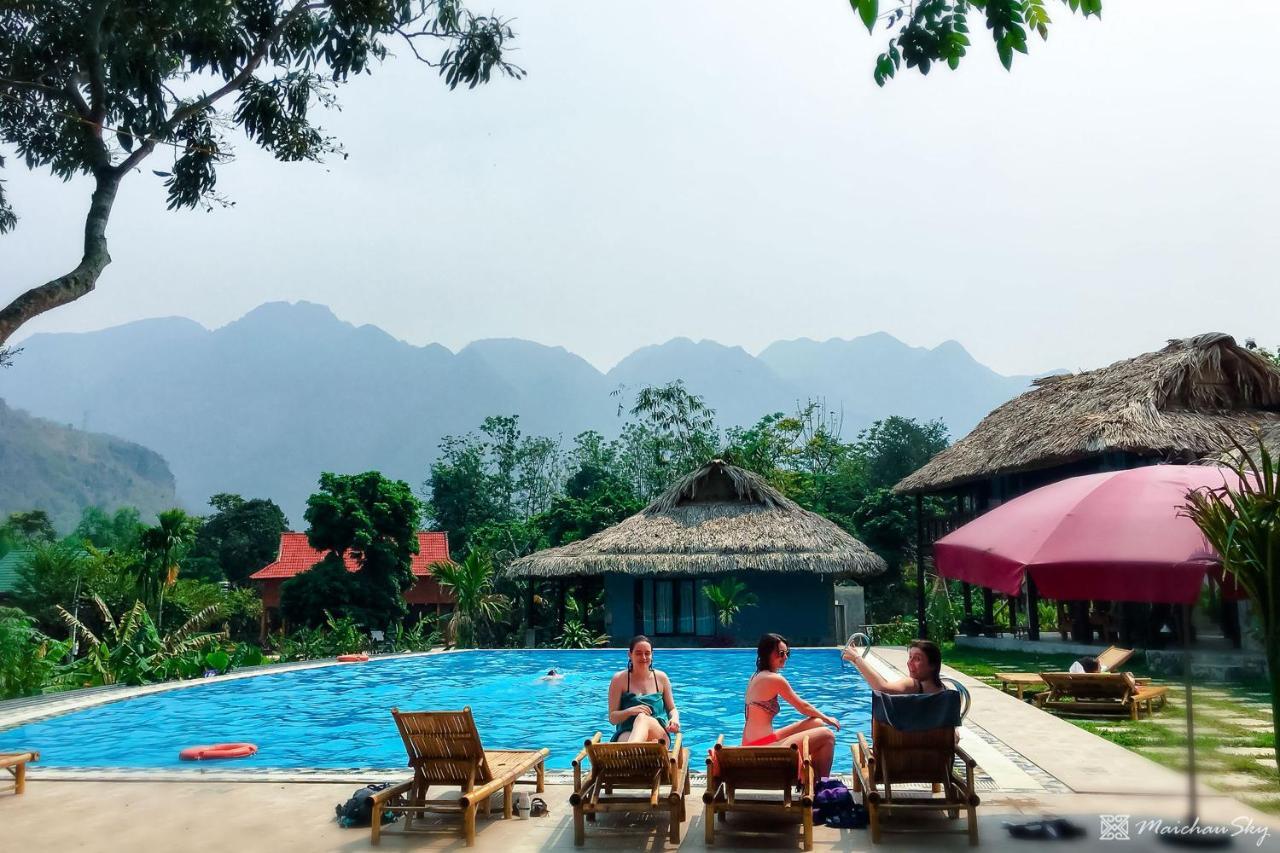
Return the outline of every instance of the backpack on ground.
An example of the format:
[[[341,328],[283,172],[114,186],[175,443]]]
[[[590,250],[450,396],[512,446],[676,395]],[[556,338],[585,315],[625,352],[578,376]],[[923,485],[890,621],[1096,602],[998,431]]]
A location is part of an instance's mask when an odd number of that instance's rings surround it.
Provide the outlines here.
[[[371,824],[373,807],[372,798],[374,794],[389,787],[392,783],[386,782],[372,784],[358,790],[344,803],[335,807],[336,816],[339,824],[345,828],[354,827],[367,827]],[[397,816],[384,811],[382,815],[382,823],[388,823],[394,821]]]

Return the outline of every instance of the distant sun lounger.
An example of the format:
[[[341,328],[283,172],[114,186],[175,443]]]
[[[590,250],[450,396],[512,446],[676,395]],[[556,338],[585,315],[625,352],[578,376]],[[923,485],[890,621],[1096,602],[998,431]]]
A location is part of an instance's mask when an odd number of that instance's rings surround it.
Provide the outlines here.
[[[1071,714],[1103,714],[1126,713],[1135,721],[1139,719],[1140,709],[1145,706],[1149,719],[1153,714],[1153,703],[1163,708],[1168,692],[1168,687],[1138,684],[1129,673],[1046,673],[1039,674],[1049,689],[1037,695],[1035,701],[1041,708]]]
[[[35,751],[14,753],[0,753],[0,768],[6,769],[13,779],[13,784],[4,790],[12,789],[14,795],[22,795],[25,790],[26,768],[27,763],[39,760],[39,753]]]

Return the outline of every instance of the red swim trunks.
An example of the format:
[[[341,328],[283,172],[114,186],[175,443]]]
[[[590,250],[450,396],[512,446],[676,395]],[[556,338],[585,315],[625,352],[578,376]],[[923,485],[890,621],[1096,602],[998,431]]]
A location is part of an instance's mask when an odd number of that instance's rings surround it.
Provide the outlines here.
[[[780,740],[779,736],[775,733],[771,733],[767,736],[756,739],[749,742],[744,742],[743,745],[749,747],[770,745],[776,743]]]

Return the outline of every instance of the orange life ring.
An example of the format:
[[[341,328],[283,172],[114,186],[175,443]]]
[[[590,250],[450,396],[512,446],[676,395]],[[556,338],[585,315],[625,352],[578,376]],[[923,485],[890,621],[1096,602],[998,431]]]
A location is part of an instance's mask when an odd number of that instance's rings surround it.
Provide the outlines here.
[[[367,662],[369,659],[369,655],[362,653],[356,653],[354,654],[346,654],[337,656],[337,661],[342,662]]]
[[[254,743],[222,743],[220,744],[192,746],[179,752],[179,759],[185,761],[195,761],[209,759],[225,759],[247,757],[257,752],[258,748]]]

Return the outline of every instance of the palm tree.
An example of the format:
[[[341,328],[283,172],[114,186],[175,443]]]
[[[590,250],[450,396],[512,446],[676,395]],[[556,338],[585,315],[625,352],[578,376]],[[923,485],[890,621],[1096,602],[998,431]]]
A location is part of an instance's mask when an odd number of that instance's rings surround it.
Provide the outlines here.
[[[494,567],[489,553],[474,548],[462,562],[440,561],[432,564],[430,568],[433,575],[445,590],[454,596],[455,606],[446,623],[446,635],[450,642],[465,649],[474,645],[476,624],[498,620],[510,605],[509,598],[493,591]]]
[[[720,625],[727,629],[733,622],[742,609],[756,605],[759,601],[756,595],[747,591],[747,585],[735,578],[729,577],[716,584],[710,584],[704,588],[704,594],[711,604]]]
[[[1185,510],[1221,557],[1223,568],[1246,593],[1261,623],[1271,685],[1276,757],[1280,761],[1280,470],[1268,449],[1266,440],[1260,435],[1255,457],[1246,449],[1236,442],[1237,457],[1233,466],[1240,476],[1238,486],[1224,486],[1218,489],[1190,492]]]
[[[157,602],[156,630],[162,630],[164,594],[166,589],[176,581],[179,570],[179,563],[195,539],[200,521],[180,509],[169,509],[158,514],[158,525],[143,530],[140,541],[146,557],[139,568],[139,589],[144,601]]]

